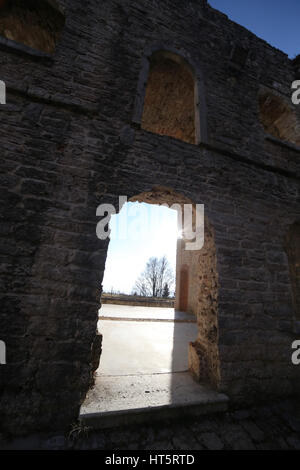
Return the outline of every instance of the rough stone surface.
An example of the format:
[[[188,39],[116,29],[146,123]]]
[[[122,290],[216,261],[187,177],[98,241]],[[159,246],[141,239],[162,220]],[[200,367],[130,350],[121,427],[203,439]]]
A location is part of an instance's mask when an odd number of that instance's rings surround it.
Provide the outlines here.
[[[149,131],[162,135],[166,135],[191,143],[195,143],[194,102],[194,80],[189,71],[172,60],[164,58],[151,66],[148,81],[144,105],[144,111],[142,123],[142,128]]]
[[[217,297],[209,300],[214,309],[196,313],[203,328],[198,335],[205,351],[211,351],[218,390],[230,395],[232,403],[247,403],[295,394],[300,391],[299,368],[291,364],[291,345],[295,338],[295,312],[289,264],[285,243],[288,228],[300,220],[299,188],[300,168],[300,148],[268,135],[259,118],[259,98],[262,87],[289,100],[296,71],[295,62],[202,1],[150,1],[109,0],[97,1],[61,0],[58,4],[65,9],[66,23],[52,59],[36,56],[0,40],[1,79],[7,83],[7,105],[0,108],[1,169],[0,184],[1,212],[1,338],[7,345],[7,366],[1,366],[0,387],[0,432],[13,435],[65,430],[77,419],[80,406],[89,388],[95,364],[92,346],[95,342],[101,287],[108,245],[96,237],[96,207],[102,203],[118,205],[118,195],[127,195],[129,199],[151,192],[156,186],[170,188],[181,198],[205,205],[206,216],[213,230],[217,276]],[[134,117],[141,115],[149,51],[155,48],[175,51],[191,65],[201,83],[199,96],[201,129],[207,127],[207,139],[198,145],[143,130]],[[255,424],[268,434],[262,445],[266,447],[278,436],[274,428],[266,429],[259,419]],[[241,62],[232,52],[238,45],[249,52]],[[240,434],[239,445],[249,444],[245,428],[232,432]],[[293,434],[280,445],[298,446]],[[300,108],[290,104],[299,122]],[[234,446],[233,442],[224,441],[224,446]]]
[[[201,440],[205,448],[207,448],[209,450],[222,450],[224,449],[224,445],[216,433],[203,433],[200,437]]]
[[[300,410],[298,401],[285,401],[263,407],[259,406],[248,408],[242,411],[247,413],[248,418],[237,417],[237,412],[231,411],[227,413],[189,419],[180,422],[172,420],[153,424],[129,426],[95,431],[87,427],[80,427],[75,424],[69,433],[64,435],[32,436],[28,438],[21,438],[9,441],[0,438],[0,449],[31,449],[56,450],[65,449],[88,450],[190,450],[296,450],[300,449],[299,436],[290,424],[290,420],[300,426]]]

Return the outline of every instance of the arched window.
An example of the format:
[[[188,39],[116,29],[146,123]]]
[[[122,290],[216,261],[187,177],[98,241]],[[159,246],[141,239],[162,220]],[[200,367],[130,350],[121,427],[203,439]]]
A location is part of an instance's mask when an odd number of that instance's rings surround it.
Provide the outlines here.
[[[300,122],[291,106],[280,97],[270,92],[264,92],[259,96],[260,118],[266,132],[278,139],[298,145],[300,145]]]
[[[142,128],[157,134],[170,136],[189,143],[196,143],[195,120],[195,80],[191,69],[180,56],[169,52],[164,52],[160,51],[153,54],[150,60],[150,68],[146,91],[142,121]]]
[[[291,283],[293,292],[294,302],[294,306],[297,320],[300,320],[300,221],[291,226],[288,232],[286,243],[286,251],[288,256],[290,273]]]
[[[54,0],[41,0],[37,1],[33,0],[0,0],[0,34],[7,39],[12,40],[30,47],[50,54],[54,52],[56,44],[65,22],[65,17]]]

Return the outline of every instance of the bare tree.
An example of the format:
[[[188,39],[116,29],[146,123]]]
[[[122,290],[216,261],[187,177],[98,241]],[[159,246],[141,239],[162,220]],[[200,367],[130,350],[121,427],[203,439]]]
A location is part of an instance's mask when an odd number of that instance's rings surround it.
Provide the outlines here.
[[[168,261],[165,256],[160,259],[153,257],[149,259],[146,265],[145,269],[136,281],[133,289],[138,295],[148,297],[162,297],[164,289],[165,284],[168,284],[169,290],[174,283],[174,277],[173,272]]]

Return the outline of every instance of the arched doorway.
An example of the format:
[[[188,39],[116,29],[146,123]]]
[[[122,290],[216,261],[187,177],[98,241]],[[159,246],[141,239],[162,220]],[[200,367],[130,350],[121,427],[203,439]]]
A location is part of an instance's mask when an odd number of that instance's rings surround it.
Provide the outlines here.
[[[190,377],[196,378],[197,383],[208,384],[217,390],[220,380],[218,346],[218,323],[217,312],[218,282],[214,236],[214,230],[205,218],[204,228],[205,236],[204,246],[196,250],[186,250],[187,241],[184,236],[178,245],[176,270],[179,275],[176,282],[176,304],[186,309],[195,319],[196,324],[195,335],[195,340],[186,344],[186,353],[189,360],[188,365],[190,370],[185,372]],[[187,205],[192,206],[194,215],[196,204],[184,195],[164,187],[156,187],[151,190],[139,194],[130,198],[130,202],[136,202],[182,208]],[[109,384],[106,379],[105,386],[96,387],[88,395],[88,403],[84,410],[91,410],[94,402],[102,403],[106,399],[109,405],[113,402],[115,407],[122,406],[116,398],[116,387]],[[180,383],[181,375],[170,373],[163,388],[168,389],[169,399],[178,398],[178,390],[186,385]],[[142,393],[160,392],[159,376],[152,376],[149,386],[150,390],[146,390]],[[176,346],[181,339],[181,330],[175,322],[173,340],[174,357],[177,355]],[[136,383],[126,377],[130,382],[131,391],[135,389]],[[136,351],[137,355],[143,354],[143,347]],[[156,390],[152,390],[150,385],[155,383]],[[131,400],[130,406],[136,406]],[[193,386],[198,387],[192,380]],[[201,386],[198,391],[201,395]],[[101,333],[101,320],[99,327]],[[184,400],[188,403],[188,397]],[[155,335],[152,340],[155,342]],[[126,389],[128,390],[129,381]]]

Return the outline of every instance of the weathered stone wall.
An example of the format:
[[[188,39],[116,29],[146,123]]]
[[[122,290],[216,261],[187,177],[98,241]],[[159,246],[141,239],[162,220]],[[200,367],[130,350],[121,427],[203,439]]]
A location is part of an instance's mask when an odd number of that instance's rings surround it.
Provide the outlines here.
[[[259,119],[259,90],[262,85],[289,97],[295,69],[288,57],[200,1],[144,1],[111,0],[97,1],[61,0],[59,4],[66,9],[66,25],[52,59],[0,43],[1,78],[8,86],[7,106],[0,106],[2,156],[1,167],[1,339],[7,344],[7,364],[0,369],[0,420],[2,432],[15,434],[63,429],[75,420],[92,378],[99,300],[108,244],[96,238],[96,207],[103,202],[117,205],[120,194],[130,197],[150,190],[157,185],[169,187],[196,203],[205,204],[206,214],[214,229],[219,286],[217,347],[220,364],[220,388],[237,402],[262,399],[299,392],[299,368],[291,365],[290,348],[295,336],[295,318],[288,260],[284,247],[288,227],[300,219],[299,192],[300,149],[268,138]],[[132,121],[140,72],[146,49],[157,43],[163,48],[175,49],[202,71],[207,112],[208,142],[198,146],[142,130]],[[232,66],[231,51],[237,43],[250,50],[246,65],[240,70]],[[300,108],[294,107],[299,119]]]
[[[294,305],[296,320],[300,322],[300,223],[298,222],[290,227],[286,237],[286,242],[285,246],[287,255],[288,257],[291,283],[293,291],[293,295]]]
[[[218,352],[218,279],[216,253],[213,228],[206,217],[204,225],[204,246],[199,250],[187,250],[188,240],[183,238],[178,244],[176,274],[176,293],[177,291],[176,308],[183,309],[182,297],[186,298],[186,311],[193,314],[197,317],[198,331],[197,340],[189,345],[189,369],[198,380],[204,382],[208,382],[212,385],[218,388],[220,385],[220,364]]]

